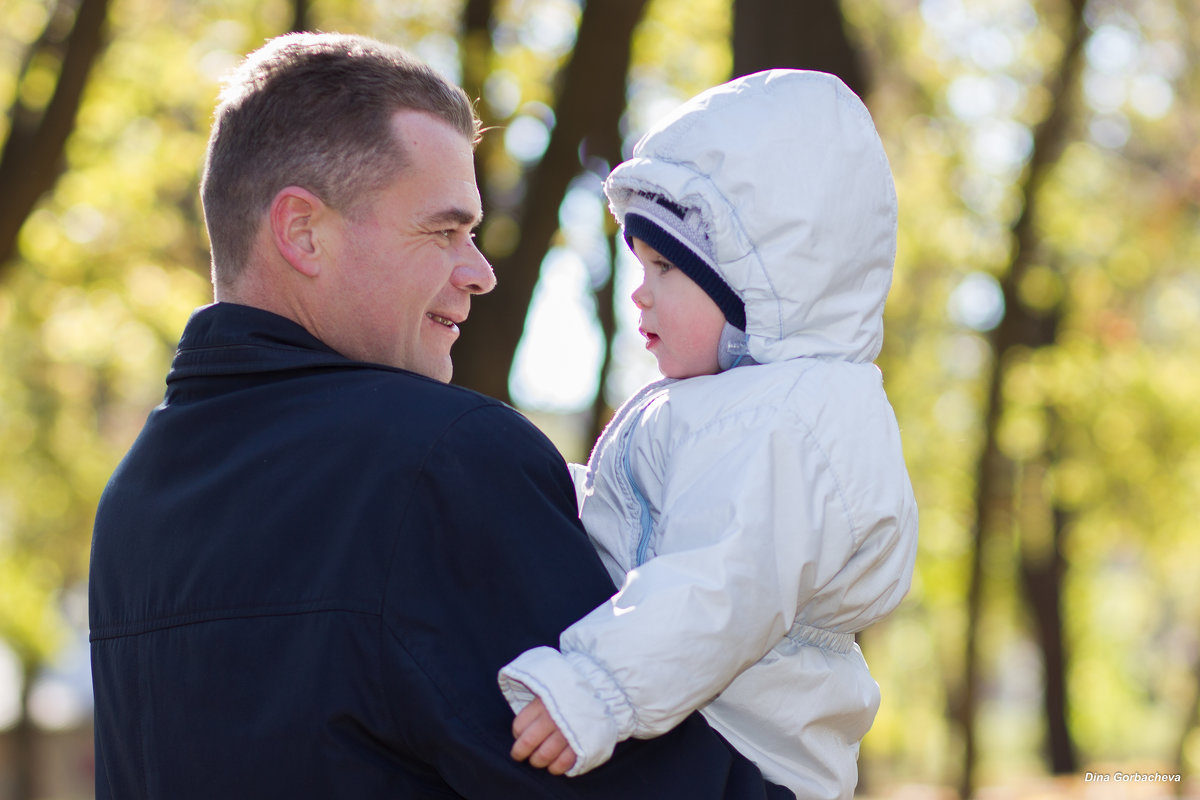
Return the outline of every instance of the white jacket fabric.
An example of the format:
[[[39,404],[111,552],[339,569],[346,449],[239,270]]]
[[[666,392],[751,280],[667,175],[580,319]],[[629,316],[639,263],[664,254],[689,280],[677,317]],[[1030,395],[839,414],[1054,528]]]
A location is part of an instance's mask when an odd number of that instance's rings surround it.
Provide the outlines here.
[[[746,303],[749,352],[759,364],[686,380],[663,380],[645,387],[620,408],[577,475],[582,520],[620,591],[561,635],[560,649],[530,649],[500,671],[500,684],[515,712],[540,695],[579,758],[569,775],[585,772],[606,760],[619,739],[660,735],[695,709],[774,780],[804,798],[850,798],[857,780],[857,744],[873,722],[880,696],[853,635],[894,610],[909,588],[916,548],[917,513],[895,418],[874,362],[882,344],[882,314],[895,254],[896,198],[884,151],[865,107],[838,79],[821,73],[778,70],[748,76],[699,95],[646,135],[605,186],[618,220],[632,191],[661,194],[682,205],[700,208],[714,244],[718,271]]]

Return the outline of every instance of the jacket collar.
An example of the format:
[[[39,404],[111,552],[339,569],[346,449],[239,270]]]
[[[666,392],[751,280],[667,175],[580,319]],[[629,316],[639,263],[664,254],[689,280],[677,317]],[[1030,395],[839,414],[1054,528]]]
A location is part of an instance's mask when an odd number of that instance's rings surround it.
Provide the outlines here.
[[[198,308],[188,320],[167,378],[168,386],[186,378],[237,375],[325,367],[363,366],[342,356],[293,321],[262,309],[222,302]]]

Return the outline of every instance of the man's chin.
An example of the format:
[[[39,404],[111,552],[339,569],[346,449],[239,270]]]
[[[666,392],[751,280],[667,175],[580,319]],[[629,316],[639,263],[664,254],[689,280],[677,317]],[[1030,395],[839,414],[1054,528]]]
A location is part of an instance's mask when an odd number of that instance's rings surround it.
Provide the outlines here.
[[[453,376],[453,365],[451,359],[447,356],[444,361],[430,365],[430,369],[422,373],[432,379],[444,383],[449,383]]]

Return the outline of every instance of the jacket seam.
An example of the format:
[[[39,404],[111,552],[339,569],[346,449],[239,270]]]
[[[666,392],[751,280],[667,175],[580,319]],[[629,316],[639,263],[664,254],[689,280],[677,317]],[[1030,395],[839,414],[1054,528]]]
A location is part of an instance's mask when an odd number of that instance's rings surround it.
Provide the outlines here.
[[[402,532],[416,491],[409,496],[398,516],[394,531],[392,549],[384,575],[384,581],[375,613],[380,621],[380,640],[377,655],[380,678],[377,689],[380,707],[384,709],[393,731],[399,732],[401,727],[387,698],[383,679],[383,646],[382,637],[385,633],[393,638],[428,682],[438,690],[439,695],[449,706],[449,701],[427,672],[417,661],[391,626],[385,612],[392,590],[392,578],[396,563],[403,546]],[[448,421],[430,442],[417,467],[412,483],[414,487],[426,474],[427,465],[432,455],[439,447],[450,430],[472,412],[495,408],[506,408],[501,402],[480,395],[476,405],[464,410]]]
[[[715,426],[766,412],[773,414],[786,414],[794,419],[796,425],[803,428],[804,438],[812,443],[812,450],[819,455],[825,469],[833,481],[837,500],[852,535],[855,549],[861,546],[860,532],[850,508],[847,496],[838,472],[820,440],[815,434],[815,428],[811,423],[792,409],[783,409],[765,404],[761,404],[716,418],[681,439],[677,447],[685,446],[701,437],[708,435],[708,431]]]
[[[487,409],[507,407],[498,401],[490,400],[482,395],[478,404],[464,410],[447,422],[430,442],[418,465],[412,482],[413,486],[426,475],[427,465],[432,455],[439,447],[449,431],[471,413]],[[415,492],[409,494],[409,497],[396,522],[392,549],[385,572],[385,584],[380,596],[376,611],[382,618],[390,592],[392,574],[403,543],[401,535]]]
[[[217,609],[135,622],[123,623],[104,626],[92,630],[88,641],[95,642],[112,639],[126,638],[179,627],[240,619],[292,616],[321,613],[348,613],[378,616],[377,612],[368,608],[324,601],[316,601],[312,603],[289,606],[269,606],[241,609]]]
[[[143,798],[150,798],[150,763],[148,738],[143,716],[139,714],[134,714],[134,722],[136,726],[137,744],[138,772],[139,782]],[[144,696],[149,672],[146,668],[148,659],[144,642],[139,641],[135,643],[139,673],[134,682],[138,708],[145,708]]]

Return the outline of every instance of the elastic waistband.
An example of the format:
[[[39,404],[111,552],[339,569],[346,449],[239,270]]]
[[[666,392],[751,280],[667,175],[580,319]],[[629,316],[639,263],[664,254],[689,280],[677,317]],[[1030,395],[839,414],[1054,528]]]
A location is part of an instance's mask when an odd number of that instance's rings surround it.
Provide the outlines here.
[[[832,631],[797,622],[785,636],[790,640],[800,645],[817,647],[841,654],[850,652],[854,645],[854,635],[852,634]]]

